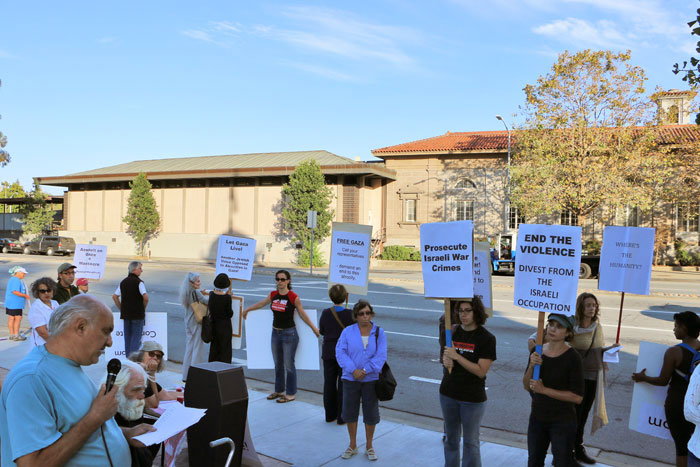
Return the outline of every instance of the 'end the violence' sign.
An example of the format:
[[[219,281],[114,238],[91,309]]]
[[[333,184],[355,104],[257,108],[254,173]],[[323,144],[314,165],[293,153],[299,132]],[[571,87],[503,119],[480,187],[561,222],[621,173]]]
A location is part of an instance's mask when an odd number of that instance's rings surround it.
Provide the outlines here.
[[[437,298],[464,298],[473,297],[473,223],[469,221],[458,221],[456,222],[423,224],[420,228],[421,254],[422,268],[425,296]]]
[[[647,295],[649,291],[655,234],[655,228],[606,226],[604,230],[599,270],[599,290],[624,292]]]
[[[225,273],[229,278],[249,281],[252,276],[254,263],[256,244],[256,240],[242,237],[236,237],[225,235],[221,235],[219,240],[216,264],[216,274]]]
[[[544,312],[552,312],[572,316],[575,312],[581,251],[581,228],[573,226],[526,224],[520,224],[517,241],[514,304],[523,308]]]
[[[343,284],[349,292],[367,296],[368,286],[368,279],[372,229],[372,225],[365,225],[333,222],[329,275],[329,287],[335,284]]]

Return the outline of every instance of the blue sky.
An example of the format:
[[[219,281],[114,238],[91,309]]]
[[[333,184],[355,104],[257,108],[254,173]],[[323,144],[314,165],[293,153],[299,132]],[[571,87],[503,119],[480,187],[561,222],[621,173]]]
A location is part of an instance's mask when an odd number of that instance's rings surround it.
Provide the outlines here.
[[[511,125],[524,98],[522,88],[548,72],[558,53],[588,48],[632,51],[632,62],[646,69],[650,92],[656,86],[684,89],[684,83],[670,71],[673,64],[694,54],[695,44],[687,26],[700,2],[688,0],[480,0],[424,1],[384,0],[347,2],[139,1],[114,2],[74,1],[5,2],[0,13],[0,130],[7,135],[12,162],[1,170],[0,180],[19,180],[28,189],[33,176],[55,176],[136,160],[188,156],[324,149],[349,158],[371,159],[370,150],[454,131],[500,130],[504,126],[493,117],[501,113]],[[61,188],[47,188],[50,193],[60,194]]]

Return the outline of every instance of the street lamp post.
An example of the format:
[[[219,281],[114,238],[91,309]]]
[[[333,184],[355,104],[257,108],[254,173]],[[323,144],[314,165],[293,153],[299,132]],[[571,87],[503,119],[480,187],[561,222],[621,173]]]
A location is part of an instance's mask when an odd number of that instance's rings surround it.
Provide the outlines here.
[[[496,115],[496,118],[502,122],[506,128],[508,141],[507,154],[507,176],[506,197],[504,205],[504,231],[508,231],[508,209],[510,201],[510,182],[511,176],[510,172],[511,162],[511,132],[508,126],[504,120],[500,115]]]

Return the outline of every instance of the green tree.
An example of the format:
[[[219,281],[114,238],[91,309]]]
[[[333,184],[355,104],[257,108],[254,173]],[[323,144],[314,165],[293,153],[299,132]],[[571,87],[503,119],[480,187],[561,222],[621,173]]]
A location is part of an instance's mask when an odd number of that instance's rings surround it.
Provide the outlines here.
[[[128,232],[137,244],[137,254],[143,255],[146,242],[152,238],[158,233],[160,226],[160,217],[157,208],[155,199],[151,190],[152,186],[146,177],[145,173],[141,173],[129,184],[131,191],[128,202],[127,215],[122,219],[128,226]]]
[[[309,261],[311,241],[311,230],[307,226],[307,214],[308,210],[317,211],[317,227],[314,231],[314,265],[319,266],[324,264],[323,258],[318,254],[317,245],[330,235],[331,229],[330,223],[335,213],[329,208],[333,197],[331,189],[325,185],[324,177],[318,162],[312,159],[308,159],[300,164],[289,177],[289,183],[283,185],[282,190],[284,198],[283,216],[285,233],[292,237],[293,242],[300,242],[302,246],[298,260],[300,265],[305,266],[309,265]]]
[[[4,150],[7,144],[7,138],[0,130],[0,167],[3,167],[9,163],[11,158],[8,152]],[[2,84],[0,80],[0,86]]]
[[[3,198],[23,198],[27,196],[27,194],[18,179],[15,182],[11,183],[4,181],[0,184],[2,191],[0,195]],[[19,207],[7,206],[7,213],[19,212]],[[5,205],[0,205],[0,213],[5,213]]]
[[[617,206],[628,204],[644,209],[653,205],[653,182],[671,169],[668,158],[661,156],[654,143],[657,116],[653,99],[645,95],[645,70],[630,64],[631,52],[616,52],[583,50],[574,54],[563,52],[547,75],[539,77],[536,84],[525,86],[526,103],[521,109],[525,122],[516,134],[512,162],[512,202],[530,216],[558,213],[566,209],[576,215],[580,225],[593,210],[602,205]]]
[[[48,195],[43,192],[38,184],[35,183],[35,188],[33,192],[29,194],[29,199],[26,204],[21,206],[19,212],[23,215],[22,226],[23,235],[39,235],[45,232],[50,232],[52,223],[54,219],[54,211],[51,205],[47,201]]]

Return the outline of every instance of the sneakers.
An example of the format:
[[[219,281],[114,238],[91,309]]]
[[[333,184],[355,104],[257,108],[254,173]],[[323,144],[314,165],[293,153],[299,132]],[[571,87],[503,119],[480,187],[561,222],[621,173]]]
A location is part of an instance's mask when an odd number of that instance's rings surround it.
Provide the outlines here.
[[[355,448],[348,447],[341,456],[342,459],[349,459],[353,457],[354,455],[358,454],[358,450],[359,449]]]
[[[576,447],[575,452],[575,459],[586,464],[591,464],[591,465],[596,463],[596,460],[587,455],[587,454],[583,445],[581,445]]]

